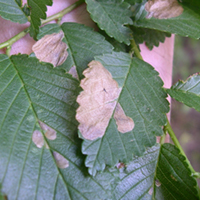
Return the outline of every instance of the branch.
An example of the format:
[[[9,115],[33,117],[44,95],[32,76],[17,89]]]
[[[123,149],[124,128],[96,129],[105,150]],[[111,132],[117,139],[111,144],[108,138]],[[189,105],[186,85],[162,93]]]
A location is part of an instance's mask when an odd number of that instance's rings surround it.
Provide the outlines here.
[[[58,19],[60,20],[64,15],[70,12],[79,6],[84,3],[84,0],[80,0],[76,2],[68,7],[57,13],[49,17],[45,20],[41,20],[41,23],[42,25],[51,21]],[[0,49],[7,47],[9,50],[8,49],[8,53],[10,49],[13,43],[14,43],[25,36],[29,31],[29,27],[25,29],[24,30],[8,40],[0,44]]]

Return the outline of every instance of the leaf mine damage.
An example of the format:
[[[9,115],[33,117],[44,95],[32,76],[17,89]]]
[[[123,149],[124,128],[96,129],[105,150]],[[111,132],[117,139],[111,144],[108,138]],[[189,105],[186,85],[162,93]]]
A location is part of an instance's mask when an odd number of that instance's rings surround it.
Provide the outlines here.
[[[42,148],[44,144],[44,139],[42,134],[39,130],[35,130],[33,133],[32,138],[33,143],[39,148]]]
[[[131,131],[134,127],[134,123],[132,119],[132,118],[129,117],[125,115],[124,111],[119,103],[118,102],[115,109],[114,118],[116,121],[116,122],[118,129],[119,132],[124,133]]]
[[[69,165],[69,161],[60,154],[59,153],[54,151],[53,153],[54,159],[55,157],[56,164],[59,168],[63,169],[68,167]]]
[[[166,19],[176,17],[182,14],[183,10],[182,6],[179,4],[177,0],[150,0],[145,4],[145,8],[148,13],[147,18],[156,17],[154,18],[162,19]]]
[[[48,149],[49,148],[45,141],[44,140],[42,133],[38,130],[36,130],[33,132],[32,139],[32,140],[34,143],[38,148],[42,148],[45,143],[45,147]],[[40,121],[38,121],[41,128],[41,129],[45,131],[45,137],[50,140],[55,140],[57,136],[56,134],[57,132],[53,129],[44,123]]]
[[[117,100],[122,89],[118,87],[118,83],[113,79],[111,74],[99,61],[93,61],[88,64],[89,68],[85,69],[83,73],[85,78],[81,80],[80,86],[84,89],[77,98],[77,102],[78,102],[80,106],[77,110],[76,118],[79,123],[79,129],[81,133],[84,138],[90,140],[94,140],[104,135],[107,127],[115,109],[114,119],[115,118],[118,127],[118,131],[123,133],[131,131],[134,127],[134,123],[132,119],[126,116],[123,110],[119,104],[117,106]],[[117,107],[115,111],[116,104]]]
[[[55,33],[48,35],[46,35],[39,40],[33,45],[32,49],[36,56],[40,61],[52,63],[54,66],[55,67],[61,65],[66,60],[68,55],[67,48],[68,48],[66,43],[62,42],[63,36],[64,38],[64,34],[61,30],[59,33]]]
[[[55,140],[57,136],[56,133],[56,131],[44,123],[40,121],[39,120],[40,127],[45,131],[45,135],[47,139],[51,140]]]

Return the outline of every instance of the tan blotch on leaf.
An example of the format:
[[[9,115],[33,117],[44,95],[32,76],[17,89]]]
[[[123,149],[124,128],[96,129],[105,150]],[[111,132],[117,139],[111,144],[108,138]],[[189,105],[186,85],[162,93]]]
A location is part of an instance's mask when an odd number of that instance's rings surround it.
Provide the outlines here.
[[[52,63],[54,66],[55,67],[61,65],[66,59],[68,55],[68,53],[66,49],[68,48],[66,43],[62,42],[63,36],[64,38],[64,34],[61,30],[59,33],[55,33],[48,35],[46,35],[39,40],[33,45],[32,49],[36,56],[40,61]]]
[[[47,138],[50,140],[55,140],[57,136],[56,134],[57,132],[53,129],[44,123],[40,121],[39,122],[40,126],[45,132],[46,139]]]
[[[69,161],[60,154],[57,152],[53,152],[53,155],[55,159],[56,163],[56,164],[58,167],[63,169],[68,167],[69,165]]]
[[[166,19],[176,17],[182,14],[183,10],[182,6],[179,4],[177,0],[150,0],[145,4],[145,8],[148,13],[147,18],[156,17],[154,18],[162,19]]]
[[[39,130],[35,130],[33,133],[32,138],[33,143],[39,148],[42,148],[44,144],[44,139],[42,134]]]
[[[76,68],[76,66],[72,66],[69,71],[68,73],[72,75],[72,76],[78,80],[79,80],[78,75]]]
[[[118,102],[115,109],[114,118],[116,121],[116,122],[118,129],[119,132],[124,133],[131,131],[134,127],[134,123],[132,119],[132,118],[129,117],[125,115],[124,111],[119,103]]]
[[[122,89],[118,87],[118,83],[113,79],[111,73],[106,69],[104,67],[99,61],[93,61],[88,64],[89,68],[85,69],[83,73],[85,78],[81,80],[80,86],[84,89],[83,90],[78,97],[77,100],[80,106],[77,110],[76,118],[79,123],[79,129],[81,133],[84,138],[90,140],[94,140],[104,135],[109,122],[117,103],[117,100]],[[121,128],[124,130],[126,128]],[[127,132],[131,130],[127,130]]]

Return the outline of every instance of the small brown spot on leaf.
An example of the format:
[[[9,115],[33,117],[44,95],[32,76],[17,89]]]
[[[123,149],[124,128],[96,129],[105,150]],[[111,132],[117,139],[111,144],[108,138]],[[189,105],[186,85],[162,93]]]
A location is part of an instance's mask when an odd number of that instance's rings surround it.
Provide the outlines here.
[[[55,33],[48,35],[46,35],[39,40],[33,45],[32,49],[36,56],[40,61],[52,63],[54,66],[55,67],[62,64],[66,59],[68,55],[68,53],[66,49],[68,48],[66,43],[62,42],[63,36],[64,38],[64,34],[61,30],[59,33]]]
[[[32,138],[32,140],[34,143],[38,148],[42,148],[44,144],[44,139],[42,134],[39,130],[35,130],[33,133]]]
[[[170,176],[173,180],[177,182],[177,179],[171,174]]]
[[[118,129],[119,132],[124,133],[131,131],[134,127],[134,123],[132,119],[132,118],[129,117],[125,115],[124,111],[119,103],[117,103],[114,115],[114,120],[115,118]]]
[[[76,66],[72,66],[69,71],[68,73],[72,75],[72,76],[78,80],[79,80],[76,68]]]
[[[69,161],[60,154],[57,152],[53,152],[53,155],[55,159],[56,163],[58,167],[63,169],[68,167],[69,165]]]
[[[126,167],[126,165],[124,163],[120,162],[118,163],[117,163],[116,167],[119,169]]]
[[[88,64],[89,68],[86,69],[83,73],[85,78],[81,80],[80,86],[85,90],[81,92],[77,99],[80,106],[77,110],[76,118],[80,124],[79,129],[81,133],[84,138],[90,140],[94,140],[104,135],[109,122],[117,103],[117,100],[122,89],[118,87],[118,83],[113,79],[111,74],[99,61],[93,61]],[[118,104],[114,115],[119,131],[123,133],[127,132],[132,130],[134,126],[134,123],[132,119],[126,116],[123,110],[119,104]]]
[[[43,129],[45,132],[45,136],[50,140],[55,140],[57,136],[56,134],[57,132],[53,129],[44,123],[40,121],[39,122],[41,129]]]
[[[153,187],[151,187],[148,192],[150,196],[151,195],[153,194]]]
[[[177,0],[150,0],[145,4],[145,8],[148,13],[147,18],[156,17],[154,18],[162,19],[166,19],[176,17],[182,14],[183,10],[182,6],[179,4]]]
[[[155,185],[158,187],[162,186],[161,185],[160,181],[156,179],[155,181]]]

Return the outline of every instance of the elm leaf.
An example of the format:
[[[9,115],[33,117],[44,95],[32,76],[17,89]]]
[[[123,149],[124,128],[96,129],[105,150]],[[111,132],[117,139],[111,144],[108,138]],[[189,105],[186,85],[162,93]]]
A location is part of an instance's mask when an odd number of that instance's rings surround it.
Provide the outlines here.
[[[182,14],[180,16],[167,19],[158,19],[153,17],[151,18],[142,18],[137,20],[133,22],[134,26],[142,27],[145,28],[149,28],[158,30],[171,33],[177,34],[183,36],[191,37],[197,39],[200,37],[200,14],[196,12],[188,6],[187,5],[183,3],[182,6],[184,10]]]
[[[196,179],[192,177],[192,173],[189,168],[187,163],[186,162],[186,158],[180,153],[179,149],[174,146],[174,145],[165,143],[167,144],[163,144],[160,151],[158,165],[156,174],[156,178],[158,182],[156,187],[155,188],[155,193],[156,199],[162,199],[166,200],[170,199],[181,200],[196,199],[196,200],[200,199],[199,195],[198,194],[198,187]]]
[[[0,16],[5,19],[15,22],[17,22],[21,24],[26,23],[28,20],[24,13],[23,12],[20,4],[14,0],[1,0],[0,5]]]
[[[46,199],[50,200],[57,199],[71,199],[75,200],[80,199],[109,199],[112,193],[112,185],[115,181],[115,177],[107,172],[100,174],[95,178],[89,177],[83,164],[84,158],[80,151],[80,141],[77,134],[77,123],[75,119],[75,112],[77,107],[76,98],[79,92],[79,82],[70,75],[59,69],[53,68],[51,64],[41,63],[35,58],[24,55],[11,56],[11,58],[1,54],[0,57],[0,101],[1,103],[0,114],[0,183],[2,186],[2,193],[6,195],[9,200],[20,199]],[[32,135],[35,130],[39,130],[42,134],[46,145],[39,149],[32,140]],[[53,140],[47,138],[44,131],[51,128],[56,131],[57,137]]]
[[[85,164],[88,169],[90,174],[95,175],[97,171],[103,171],[106,165],[113,166],[119,162],[128,163],[133,157],[133,155],[141,156],[145,151],[146,147],[150,147],[156,144],[156,135],[163,135],[162,126],[166,124],[166,118],[165,113],[167,113],[169,109],[166,99],[166,94],[162,88],[163,84],[162,80],[158,77],[158,73],[148,64],[136,58],[132,58],[127,54],[121,52],[109,54],[102,56],[95,57],[96,60],[100,61],[103,66],[112,74],[113,79],[117,81],[118,85],[122,88],[119,97],[117,101],[121,106],[126,116],[130,117],[134,121],[135,125],[134,129],[128,132],[123,134],[118,131],[114,116],[114,112],[102,137],[92,141],[83,138],[82,153],[87,155],[85,162]]]
[[[113,46],[108,42],[105,39],[102,35],[96,32],[90,28],[85,26],[85,25],[74,23],[69,23],[64,23],[60,26],[57,24],[49,24],[41,28],[40,27],[40,32],[38,35],[38,39],[40,39],[46,35],[49,34],[57,33],[61,31],[65,32],[64,33],[64,37],[63,42],[67,43],[68,49],[67,48],[68,56],[66,60],[59,68],[61,68],[68,72],[73,66],[75,66],[78,74],[78,77],[81,78],[83,77],[82,72],[87,68],[87,64],[92,60],[94,59],[94,56],[98,55],[102,55],[106,53],[111,53],[113,48]]]
[[[170,96],[178,101],[183,103],[188,106],[193,108],[200,112],[200,76],[199,74],[195,74],[187,79],[184,83],[184,81],[179,81],[175,84],[169,89],[166,90]]]
[[[127,43],[125,44],[130,44],[131,34],[131,30],[127,27],[124,25],[132,24],[130,7],[128,3],[124,2],[122,1],[124,0],[105,0],[101,1],[95,0],[86,0],[88,13],[89,12],[91,14],[91,18],[97,23],[99,27],[107,33],[110,37],[114,37],[117,41]]]
[[[49,6],[51,6],[53,2],[52,0],[27,0],[28,5],[30,9],[30,24],[31,22],[30,29],[30,34],[35,40],[39,31],[39,27],[41,24],[41,19],[46,19],[47,4]]]

